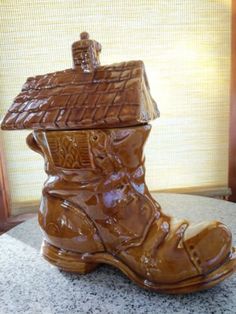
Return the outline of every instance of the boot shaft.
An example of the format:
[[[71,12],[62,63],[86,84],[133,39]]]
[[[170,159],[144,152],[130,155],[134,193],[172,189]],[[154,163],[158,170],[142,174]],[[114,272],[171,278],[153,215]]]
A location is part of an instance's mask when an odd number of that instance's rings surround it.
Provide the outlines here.
[[[45,162],[45,170],[49,178],[45,184],[43,193],[52,193],[51,188],[57,184],[68,184],[69,189],[77,189],[85,186],[95,188],[96,190],[109,191],[115,186],[123,187],[129,181],[134,189],[141,194],[149,193],[145,183],[144,151],[144,145],[149,135],[151,128],[149,124],[144,126],[124,128],[97,130],[69,131],[35,131],[33,140],[29,144],[30,147],[43,155]],[[32,144],[35,144],[35,148]]]

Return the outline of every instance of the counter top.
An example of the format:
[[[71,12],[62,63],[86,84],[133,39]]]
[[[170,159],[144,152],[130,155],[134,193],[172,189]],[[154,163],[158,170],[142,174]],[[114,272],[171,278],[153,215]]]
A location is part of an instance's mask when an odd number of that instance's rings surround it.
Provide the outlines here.
[[[52,266],[40,256],[40,248],[42,236],[35,217],[0,236],[0,314],[15,313],[34,314],[105,313],[136,314],[143,313],[179,313],[183,314],[192,313],[215,313],[236,313],[236,274],[219,285],[209,290],[186,295],[164,295],[142,289],[135,285],[117,269],[103,265],[91,273],[82,276],[63,272]],[[186,218],[196,222],[204,220],[220,220],[229,226],[233,234],[235,245],[236,243],[236,204],[220,200],[197,196],[159,193],[154,195],[163,208],[164,212],[174,215],[179,218]]]

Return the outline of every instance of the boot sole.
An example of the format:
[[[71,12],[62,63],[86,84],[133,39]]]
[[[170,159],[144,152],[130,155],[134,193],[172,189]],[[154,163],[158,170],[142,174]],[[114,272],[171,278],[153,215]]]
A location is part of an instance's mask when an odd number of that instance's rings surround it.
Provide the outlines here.
[[[200,275],[180,282],[167,284],[152,282],[140,276],[134,272],[122,261],[108,253],[82,254],[61,249],[53,246],[44,240],[41,248],[41,252],[44,258],[50,263],[64,271],[82,274],[86,274],[96,269],[101,264],[109,264],[119,269],[131,280],[143,288],[162,293],[175,294],[181,294],[190,293],[210,288],[221,282],[232,274],[236,269],[236,251],[234,247],[230,255],[222,265],[207,275]]]

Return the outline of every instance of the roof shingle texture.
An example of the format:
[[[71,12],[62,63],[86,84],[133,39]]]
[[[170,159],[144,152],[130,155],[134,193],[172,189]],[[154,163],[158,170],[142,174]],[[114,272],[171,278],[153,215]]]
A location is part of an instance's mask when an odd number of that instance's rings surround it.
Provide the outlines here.
[[[99,66],[93,73],[84,73],[79,69],[69,69],[53,73],[28,78],[22,89],[21,93],[16,97],[5,117],[1,125],[2,129],[77,129],[96,128],[113,127],[134,125],[146,123],[150,120],[158,116],[158,110],[156,104],[150,96],[152,103],[154,114],[151,115],[147,108],[146,99],[144,96],[143,85],[147,89],[149,94],[149,88],[145,72],[144,66],[142,61],[131,61],[107,66]]]

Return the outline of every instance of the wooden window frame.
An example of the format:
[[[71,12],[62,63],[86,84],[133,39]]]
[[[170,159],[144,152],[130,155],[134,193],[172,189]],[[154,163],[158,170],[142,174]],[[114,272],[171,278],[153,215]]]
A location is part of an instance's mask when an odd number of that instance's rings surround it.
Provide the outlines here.
[[[11,212],[10,207],[10,194],[7,176],[6,170],[6,166],[4,153],[2,140],[1,133],[0,136],[0,226],[4,224],[10,216]]]
[[[231,190],[231,195],[229,198],[230,201],[236,202],[236,4],[235,0],[232,0],[232,9],[231,32],[231,78],[230,101],[230,119],[229,126],[230,124],[229,133],[229,160],[228,181],[228,185]]]

